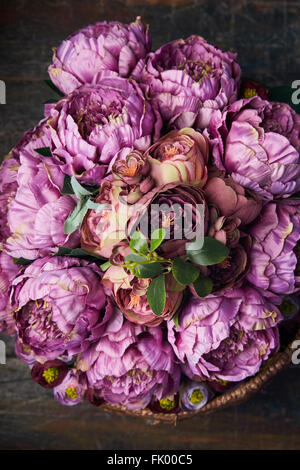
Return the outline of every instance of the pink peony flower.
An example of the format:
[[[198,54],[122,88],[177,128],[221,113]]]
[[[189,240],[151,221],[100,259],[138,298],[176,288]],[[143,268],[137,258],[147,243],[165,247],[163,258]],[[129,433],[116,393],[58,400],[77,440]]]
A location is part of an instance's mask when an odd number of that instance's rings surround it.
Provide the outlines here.
[[[149,305],[146,294],[151,279],[138,278],[133,275],[127,273],[123,267],[119,266],[111,266],[106,272],[103,277],[102,283],[112,291],[116,302],[119,308],[128,320],[134,323],[153,327],[159,325],[165,320],[169,320],[176,312],[182,300],[183,292],[173,290],[168,277],[166,277],[166,303],[165,308],[160,317],[154,314]]]
[[[165,184],[177,182],[188,183],[201,187],[206,183],[207,177],[208,147],[208,141],[199,133],[190,128],[185,128],[178,131],[176,130],[170,132],[164,136],[146,151],[145,156],[150,163],[151,167],[151,175],[157,186],[161,186]]]
[[[246,191],[242,186],[235,182],[232,178],[228,177],[223,178],[214,176],[210,178],[204,188],[205,198],[208,203],[217,207],[218,211],[221,216],[232,217],[232,216],[240,219],[242,225],[246,225],[252,222],[260,213],[262,206],[262,201],[260,197],[250,191]]]
[[[123,201],[121,195],[123,191],[122,186],[106,179],[102,184],[98,195],[95,202],[101,204],[108,204],[107,209],[95,209],[89,210],[84,220],[81,231],[81,247],[89,253],[107,258],[111,256],[114,246],[126,238],[126,226],[128,219],[133,212],[133,207],[127,204],[127,200]]]

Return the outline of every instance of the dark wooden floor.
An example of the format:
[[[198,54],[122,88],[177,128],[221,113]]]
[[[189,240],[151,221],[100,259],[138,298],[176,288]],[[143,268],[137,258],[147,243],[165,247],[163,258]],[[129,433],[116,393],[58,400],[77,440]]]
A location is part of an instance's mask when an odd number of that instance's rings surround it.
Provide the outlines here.
[[[155,48],[167,41],[192,34],[199,34],[220,47],[237,51],[244,74],[271,85],[288,84],[300,77],[300,2],[287,0],[226,0],[222,1],[202,0],[72,0],[0,0],[0,79],[7,83],[7,105],[0,105],[0,155],[5,155],[25,130],[33,126],[42,116],[42,103],[54,95],[43,83],[51,56],[51,48],[75,30],[90,23],[106,19],[130,22],[139,14],[150,24]],[[0,449],[261,449],[300,449],[300,366],[290,367],[274,380],[269,387],[245,404],[206,416],[181,423],[175,428],[164,425],[155,426],[133,418],[117,417],[106,414],[87,404],[67,408],[52,400],[51,393],[32,382],[27,367],[14,357],[12,342],[6,338],[8,354],[6,365],[0,365]]]

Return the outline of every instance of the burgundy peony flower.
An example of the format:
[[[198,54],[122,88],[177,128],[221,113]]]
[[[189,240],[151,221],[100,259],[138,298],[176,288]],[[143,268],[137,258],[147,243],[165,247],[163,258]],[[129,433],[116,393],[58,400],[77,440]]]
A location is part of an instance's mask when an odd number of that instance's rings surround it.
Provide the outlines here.
[[[138,278],[131,274],[128,274],[124,268],[120,266],[111,266],[106,272],[103,277],[102,283],[112,291],[116,302],[119,308],[128,320],[135,323],[152,327],[159,325],[165,320],[169,320],[176,312],[182,300],[182,292],[173,290],[167,275],[166,280],[166,304],[164,310],[160,316],[154,314],[149,305],[146,294],[151,279]]]
[[[83,400],[85,389],[83,385],[79,383],[79,378],[75,371],[71,369],[68,372],[61,383],[55,386],[53,391],[55,400],[59,401],[62,405],[73,406],[78,404]]]
[[[210,139],[215,162],[219,169],[224,170],[238,183],[245,188],[252,190],[265,199],[270,200],[277,197],[287,197],[300,189],[300,174],[299,155],[297,150],[293,145],[296,139],[288,137],[294,133],[289,133],[281,126],[270,126],[270,114],[273,115],[272,105],[258,97],[253,98],[239,100],[232,104],[224,112],[216,111],[211,118],[207,134]]]
[[[259,288],[263,289],[264,293],[279,295],[281,296],[293,292],[295,288],[295,272],[297,264],[297,255],[293,252],[299,239],[300,227],[300,218],[295,206],[287,204],[276,204],[270,203],[264,207],[258,220],[250,229],[250,233],[253,240],[253,244],[249,255],[251,259],[250,271],[247,276],[248,281]]]
[[[164,414],[177,413],[181,411],[181,409],[179,405],[179,397],[178,393],[163,398],[159,400],[152,400],[148,406],[150,410],[154,413],[162,413]]]
[[[165,258],[173,258],[187,254],[186,251],[187,244],[193,242],[207,231],[207,210],[203,193],[200,189],[188,184],[171,183],[166,185],[154,188],[142,197],[137,204],[133,206],[128,222],[126,232],[130,238],[136,226],[140,226],[143,234],[149,239],[152,232],[159,227],[165,228],[166,233],[165,239],[158,249],[158,253]]]
[[[266,99],[268,98],[269,90],[263,86],[258,83],[251,80],[246,79],[242,84],[240,92],[241,97],[246,99],[251,97],[258,96],[262,98],[262,99]]]
[[[13,259],[4,252],[0,252],[0,331],[10,335],[14,335],[16,330],[15,321],[13,317],[13,308],[11,304],[9,299],[11,284],[13,280],[18,274],[20,271],[20,267],[13,263]]]
[[[200,271],[211,279],[213,283],[213,293],[220,293],[234,286],[240,286],[249,269],[250,261],[248,254],[252,244],[251,237],[240,230],[240,219],[233,217],[218,217],[218,212],[211,208],[210,213],[209,228],[207,234],[226,245],[229,251],[228,256],[220,263],[209,266],[201,266]],[[192,287],[192,292],[194,292]]]
[[[99,185],[108,169],[109,172],[113,164],[116,160],[125,158],[133,149],[144,150],[151,144],[152,138],[160,131],[160,119],[157,113],[153,109],[149,101],[146,101],[142,92],[136,82],[122,78],[106,71],[96,85],[84,85],[62,99],[50,109],[50,118],[48,122],[52,139],[51,148],[55,160],[61,167],[62,171],[70,176],[74,175],[82,182]]]
[[[114,307],[111,301],[105,294],[101,284],[101,274],[96,265],[75,258],[57,257],[48,257],[37,260],[27,267],[22,275],[18,276],[13,282],[13,301],[17,308],[15,315],[18,335],[23,344],[31,349],[38,359],[43,360],[55,359],[64,355],[68,356],[78,353],[87,348],[89,343],[97,339],[103,332],[106,323],[113,313]]]
[[[145,156],[150,163],[151,167],[151,175],[157,186],[175,182],[190,183],[196,186],[202,187],[206,183],[207,177],[208,147],[208,142],[200,133],[190,128],[185,128],[178,131],[175,130],[168,133],[147,150]]]
[[[102,71],[111,71],[123,77],[129,77],[133,69],[138,61],[146,56],[151,49],[151,37],[148,31],[148,26],[143,24],[140,17],[137,17],[136,21],[128,25],[118,22],[99,22],[82,29],[81,29],[62,42],[58,49],[54,49],[53,62],[48,69],[50,77],[53,82],[60,90],[66,94],[70,93],[83,84],[88,83],[97,84]]]
[[[136,410],[144,408],[153,400],[157,400],[175,393],[179,389],[180,370],[174,359],[174,355],[171,347],[163,337],[163,332],[160,327],[152,328],[145,328],[122,319],[122,315],[115,313],[118,317],[119,329],[114,328],[112,332],[106,332],[97,342],[92,344],[88,350],[81,355],[76,368],[82,371],[86,377],[88,385],[98,392],[99,396],[109,403],[125,405],[127,408]]]
[[[66,364],[60,360],[56,359],[57,360],[49,360],[43,363],[35,362],[31,371],[32,379],[40,385],[46,388],[53,388],[61,384],[68,372]]]
[[[202,38],[198,36],[191,36],[185,40],[179,39],[164,45],[154,53],[150,53],[145,59],[141,59],[132,74],[135,78],[146,85],[147,94],[158,104],[164,120],[168,126],[180,129],[184,127],[193,127],[198,130],[206,128],[209,122],[212,112],[217,109],[223,109],[225,105],[229,104],[237,99],[241,73],[240,68],[236,61],[236,55],[230,52],[225,53],[209,44]]]

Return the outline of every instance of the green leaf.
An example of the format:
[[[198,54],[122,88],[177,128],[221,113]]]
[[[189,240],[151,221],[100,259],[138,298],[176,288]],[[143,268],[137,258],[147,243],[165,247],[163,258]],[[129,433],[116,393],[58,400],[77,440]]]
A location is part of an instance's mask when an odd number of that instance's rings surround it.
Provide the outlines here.
[[[103,204],[97,203],[91,200],[92,199],[87,199],[86,203],[86,207],[89,209],[101,211],[100,210],[108,209],[111,206],[108,204]]]
[[[163,268],[163,267],[160,263],[156,262],[151,262],[153,263],[142,264],[138,264],[138,265],[135,271],[135,276],[139,278],[152,278],[156,276],[162,272]]]
[[[138,262],[145,261],[146,259],[146,257],[138,254],[133,253],[129,253],[125,258],[125,262]]]
[[[212,292],[213,286],[212,280],[208,277],[203,275],[200,275],[197,280],[193,283],[193,286],[198,296],[202,298],[206,297],[208,295]]]
[[[108,261],[106,262],[101,265],[100,266],[101,269],[104,273],[111,265],[112,264]]]
[[[195,263],[199,265],[206,266],[217,264],[223,261],[228,255],[229,251],[227,247],[222,243],[210,237],[205,237],[203,245],[200,250],[192,251],[187,251],[187,255],[190,260]]]
[[[150,307],[155,315],[161,315],[163,312],[165,307],[166,301],[165,278],[164,274],[162,274],[156,278],[152,280],[147,290],[147,299]]]
[[[135,231],[131,237],[130,240],[130,248],[134,251],[139,252],[137,253],[147,254],[148,252],[148,243],[145,237],[141,232],[137,231]]]
[[[151,234],[150,251],[152,252],[156,250],[160,245],[165,237],[166,233],[165,229],[164,228],[160,228],[158,229],[153,231],[152,236]]]
[[[74,193],[78,199],[82,199],[83,197],[92,195],[92,192],[90,191],[80,184],[74,176],[72,176],[70,182]]]
[[[64,247],[59,247],[59,249],[55,256],[61,256],[76,257],[80,258],[91,257],[96,258],[102,260],[106,259],[101,257],[100,257],[94,254],[92,254],[80,248],[75,248],[75,249]]]
[[[177,329],[179,326],[179,311],[181,310],[178,310],[172,318],[173,321]]]
[[[61,97],[65,96],[53,83],[51,80],[47,79],[43,81],[54,91]]]
[[[290,105],[297,113],[300,113],[300,104],[294,104],[292,101],[292,97],[293,93],[297,90],[293,88],[289,85],[282,85],[284,86],[279,86],[271,88],[269,90],[268,100],[271,101],[276,101],[286,103]]]
[[[71,177],[69,175],[65,175],[64,180],[63,187],[61,192],[65,195],[74,194],[74,192],[71,183]]]
[[[73,211],[66,220],[64,226],[64,233],[66,234],[70,234],[74,232],[81,224],[88,210],[88,208],[85,200],[80,200],[77,205]]]
[[[64,180],[62,191],[62,194],[76,194],[74,190],[72,185],[71,178],[69,175],[65,175]],[[93,195],[99,191],[99,187],[97,186],[83,185],[77,182],[77,179],[76,181],[80,187],[87,191],[87,195]]]
[[[22,258],[13,258],[13,263],[17,265],[27,265],[31,264],[34,260],[30,260],[20,257]]]
[[[183,259],[179,258],[175,258],[173,261],[172,268],[172,273],[176,281],[183,285],[188,285],[192,283],[198,278],[199,274],[199,269],[190,263],[183,260]]]
[[[52,153],[49,147],[41,147],[43,148],[39,148],[35,149],[36,152],[45,157],[52,157]]]

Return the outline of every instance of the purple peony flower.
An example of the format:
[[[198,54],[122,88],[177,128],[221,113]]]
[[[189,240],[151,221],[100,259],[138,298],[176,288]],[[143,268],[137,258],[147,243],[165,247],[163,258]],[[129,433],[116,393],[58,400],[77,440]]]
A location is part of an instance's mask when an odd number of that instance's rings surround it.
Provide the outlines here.
[[[17,309],[15,315],[18,335],[24,346],[29,347],[40,361],[54,359],[64,355],[69,356],[80,352],[87,348],[90,342],[96,340],[102,333],[108,320],[112,314],[114,308],[111,301],[105,294],[101,284],[101,273],[95,265],[79,259],[62,257],[46,257],[35,261],[25,269],[24,273],[13,281],[13,302]]]
[[[15,353],[18,358],[22,361],[28,364],[28,365],[31,369],[36,362],[36,358],[32,350],[28,347],[23,345],[23,344],[17,336],[15,343]]]
[[[18,173],[19,186],[13,200],[9,203],[8,218],[8,226],[11,233],[5,244],[6,251],[12,256],[19,258],[31,259],[56,253],[60,246],[74,248],[80,245],[80,232],[76,231],[68,236],[64,232],[64,223],[76,205],[76,197],[61,194],[64,176],[59,167],[53,163],[51,158],[40,157],[37,152],[27,146],[23,150],[20,156],[20,165]]]
[[[199,359],[202,355],[219,346],[220,342],[228,337],[231,325],[236,321],[236,317],[242,301],[237,294],[235,297],[228,298],[223,295],[221,296],[209,296],[205,299],[200,299],[196,297],[192,297],[187,301],[179,314],[178,327],[176,327],[173,320],[168,322],[168,339],[173,348],[176,355],[182,363],[187,360],[189,364],[197,366]]]
[[[266,109],[264,119],[262,124],[265,131],[270,132],[278,133],[286,137],[294,148],[300,153],[300,115],[298,114],[286,103],[272,102],[271,107]]]
[[[209,44],[202,38],[198,36],[191,36],[185,40],[179,39],[164,45],[154,53],[150,53],[146,58],[139,61],[133,73],[135,78],[146,85],[147,94],[158,103],[162,115],[168,126],[180,129],[184,127],[193,127],[198,130],[206,128],[209,122],[212,112],[217,109],[223,109],[225,105],[229,104],[236,100],[239,87],[241,71],[235,60],[237,56],[231,52],[225,53]]]
[[[19,166],[19,162],[17,158],[11,158],[3,162],[0,168],[0,247],[3,243],[9,237],[10,231],[7,220],[7,215],[9,208],[10,204],[16,193],[18,185],[17,182],[17,174]]]
[[[283,318],[278,308],[272,302],[256,289],[249,285],[244,285],[242,288],[232,289],[225,294],[228,299],[232,298],[236,299],[238,295],[242,301],[239,308],[238,321],[241,328],[245,331],[253,331],[264,330],[276,326]]]
[[[300,189],[300,161],[298,151],[293,145],[295,138],[289,139],[289,133],[281,125],[270,124],[270,114],[274,116],[274,111],[271,104],[258,97],[247,99],[241,99],[232,104],[224,111],[216,111],[213,115],[209,125],[208,132],[216,165],[219,169],[224,170],[240,185],[257,193],[265,199],[270,200],[277,197],[287,197]]]
[[[188,366],[183,367],[184,372],[192,379],[196,376],[200,376],[203,380],[207,379],[237,382],[254,375],[258,372],[263,361],[267,359],[271,354],[277,351],[279,344],[279,335],[277,327],[269,328],[263,330],[253,331],[244,331],[237,322],[230,328],[230,334],[217,348],[202,356],[197,365],[192,367]]]
[[[79,383],[78,376],[74,370],[69,370],[63,380],[59,385],[55,386],[53,390],[54,394],[54,398],[62,404],[69,406],[73,406],[78,404],[83,400],[85,391],[85,387]]]
[[[11,284],[13,280],[18,274],[20,270],[20,267],[13,263],[13,259],[4,252],[0,252],[0,331],[6,333],[10,335],[14,335],[16,330],[15,321],[13,317],[13,308],[11,305],[9,297],[10,293]]]
[[[51,149],[55,160],[61,167],[63,172],[71,176],[75,175],[81,181],[92,184],[100,184],[107,170],[110,171],[111,167],[116,160],[125,158],[134,148],[138,150],[146,150],[151,143],[153,137],[160,131],[160,117],[154,112],[150,102],[146,101],[140,88],[134,81],[119,77],[108,72],[103,74],[96,85],[84,85],[76,90],[67,97],[62,99],[49,110],[50,116],[48,122],[52,140]]]
[[[105,334],[84,353],[80,357],[77,368],[85,373],[88,385],[94,388],[103,399],[109,403],[125,405],[127,408],[136,410],[144,408],[154,399],[159,400],[164,397],[176,393],[179,387],[180,373],[179,366],[175,363],[173,351],[169,343],[163,339],[163,332],[160,327],[152,328],[146,328],[132,323],[123,319],[121,313],[116,313],[116,317],[113,322],[116,326],[109,331],[109,325]]]
[[[275,331],[275,327],[282,317],[278,309],[257,291],[249,286],[243,288],[233,289],[221,296],[210,296],[201,300],[194,297],[186,304],[179,315],[178,328],[172,320],[168,323],[168,337],[176,355],[183,364],[183,370],[192,379],[196,376],[213,379],[235,380],[231,377],[226,378],[212,373],[218,369],[211,368],[209,373],[205,370],[207,358],[213,357],[217,358],[220,350],[220,359],[223,363],[222,367],[226,366],[226,360],[238,352],[241,345],[241,350],[248,348],[248,341],[255,344],[256,336],[259,348],[260,341],[264,341],[264,333]],[[255,358],[249,362],[258,370],[260,364],[256,353]],[[255,373],[246,369],[239,372],[247,374],[240,378],[235,379],[239,380]],[[233,335],[237,346],[235,351],[234,345],[231,339]],[[238,358],[233,357],[233,361],[239,362]],[[245,335],[245,345],[242,339]],[[240,338],[236,335],[239,330]],[[227,348],[227,344],[232,346]]]
[[[270,203],[264,207],[258,220],[250,229],[250,234],[253,241],[252,247],[250,251],[251,265],[247,278],[249,282],[261,289],[266,293],[280,296],[294,292],[295,286],[295,272],[297,264],[297,255],[293,252],[299,239],[300,227],[300,221],[299,212],[295,211],[295,206],[284,204],[276,204]]]
[[[143,24],[140,17],[137,17],[136,22],[129,24],[123,24],[119,22],[99,22],[78,31],[62,42],[58,49],[54,49],[53,62],[48,69],[50,77],[53,82],[60,90],[66,94],[70,93],[83,84],[88,83],[94,84],[98,83],[102,71],[111,71],[123,77],[129,77],[132,71],[140,59],[144,58],[151,49],[151,37],[148,31],[148,26]]]

